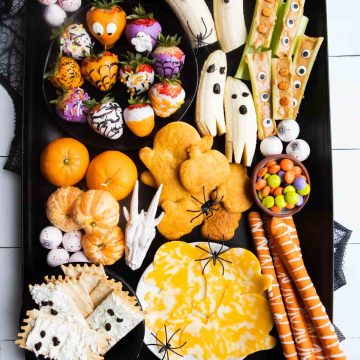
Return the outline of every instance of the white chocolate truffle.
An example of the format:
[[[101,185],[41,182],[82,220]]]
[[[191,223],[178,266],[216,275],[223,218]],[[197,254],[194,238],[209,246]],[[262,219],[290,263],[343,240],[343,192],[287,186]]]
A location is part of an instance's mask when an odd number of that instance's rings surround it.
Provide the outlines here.
[[[283,145],[280,139],[276,136],[269,136],[261,141],[260,148],[261,154],[265,157],[267,156],[281,154],[283,150]]]
[[[309,145],[306,141],[301,139],[298,139],[291,142],[287,145],[286,152],[289,155],[291,155],[301,162],[306,160],[309,156],[311,151]]]
[[[77,262],[91,262],[85,255],[83,251],[79,251],[77,252],[76,252],[70,256],[69,261],[70,263]]]
[[[82,0],[58,0],[58,3],[62,9],[68,12],[74,12],[78,10],[81,6],[82,2]]]
[[[50,250],[47,256],[47,264],[52,267],[61,266],[59,265],[65,264],[69,262],[69,255],[68,251],[62,248],[56,248],[58,249],[54,249]]]
[[[44,16],[47,23],[52,26],[59,26],[63,23],[66,18],[66,13],[59,5],[55,4],[50,4],[52,5],[47,6],[44,11]]]
[[[72,231],[74,232],[69,232],[64,234],[62,238],[62,244],[65,250],[72,253],[79,251],[82,249],[81,240],[82,236],[82,232],[80,231]]]
[[[277,128],[277,134],[280,139],[281,140],[285,142],[290,142],[294,140],[298,137],[300,132],[300,128],[298,122],[294,120],[288,119],[290,120],[284,120],[280,122]]]
[[[61,244],[62,240],[62,231],[54,226],[49,226],[44,228],[41,232],[39,236],[40,244],[45,248],[51,250],[51,249],[55,249]]]

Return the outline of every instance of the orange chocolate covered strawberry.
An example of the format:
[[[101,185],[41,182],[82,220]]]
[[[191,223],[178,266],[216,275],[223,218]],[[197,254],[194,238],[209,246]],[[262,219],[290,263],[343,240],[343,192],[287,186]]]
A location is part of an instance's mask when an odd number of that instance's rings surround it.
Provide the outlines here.
[[[77,62],[72,58],[64,56],[59,56],[54,66],[49,72],[44,75],[44,78],[50,80],[54,87],[66,90],[68,90],[74,87],[79,87],[83,84],[84,80],[81,74],[80,68]]]
[[[85,79],[101,91],[107,91],[114,86],[115,82],[116,83],[119,65],[118,56],[108,51],[106,51],[97,55],[92,55],[86,58],[82,61],[81,68],[81,72]]]
[[[116,5],[123,1],[119,0],[95,0],[90,2],[93,5],[88,11],[86,15],[86,19],[88,27],[92,35],[102,44],[108,49],[112,47],[120,37],[124,30],[126,25],[126,14],[120,6]]]

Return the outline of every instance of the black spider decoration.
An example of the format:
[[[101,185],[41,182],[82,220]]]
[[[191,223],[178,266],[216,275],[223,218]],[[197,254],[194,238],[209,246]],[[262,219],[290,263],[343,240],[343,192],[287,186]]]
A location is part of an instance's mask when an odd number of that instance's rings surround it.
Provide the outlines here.
[[[220,204],[224,197],[223,195],[218,201],[218,191],[217,186],[210,194],[210,195],[209,199],[206,199],[205,191],[205,187],[203,187],[203,201],[205,202],[202,202],[192,195],[191,194],[191,198],[197,202],[202,205],[201,206],[199,210],[186,210],[189,212],[198,213],[200,213],[190,220],[192,221],[191,222],[203,214],[205,214],[207,219],[208,218],[212,216],[213,216],[213,212],[218,210],[218,208],[213,207]],[[215,193],[216,194],[214,199],[212,195]]]
[[[225,259],[220,256],[221,255],[230,250],[230,248],[223,250],[225,251],[222,250],[224,246],[224,242],[222,242],[221,248],[217,251],[212,249],[212,248],[208,239],[208,242],[209,250],[205,249],[198,245],[196,245],[196,247],[204,251],[210,255],[210,256],[207,257],[202,259],[198,259],[194,260],[199,262],[206,261],[202,271],[202,274],[204,274],[206,266],[210,263],[211,259],[213,261],[213,265],[215,266],[217,261],[219,262],[222,267],[222,274],[223,276],[225,272],[225,268],[223,263],[223,261],[227,263],[233,263],[230,261]]]
[[[158,343],[148,344],[145,345],[150,346],[157,346],[158,348],[158,352],[159,354],[164,353],[162,360],[166,359],[169,360],[169,352],[171,352],[179,356],[179,357],[183,357],[183,355],[179,354],[176,350],[177,350],[185,346],[187,342],[185,342],[181,345],[177,347],[172,347],[170,341],[171,343],[172,338],[180,331],[180,329],[176,330],[168,339],[168,335],[166,326],[164,323],[165,337],[165,343],[162,342],[155,334],[151,333],[151,335],[155,338]],[[158,347],[160,343],[161,347]]]
[[[201,20],[204,26],[204,35],[201,31],[199,34],[194,34],[189,24],[189,21],[187,21],[187,24],[190,31],[194,38],[195,39],[191,41],[195,44],[195,48],[197,51],[200,47],[209,45],[205,40],[209,38],[211,35],[213,31],[213,29],[209,30],[202,16],[201,19]]]

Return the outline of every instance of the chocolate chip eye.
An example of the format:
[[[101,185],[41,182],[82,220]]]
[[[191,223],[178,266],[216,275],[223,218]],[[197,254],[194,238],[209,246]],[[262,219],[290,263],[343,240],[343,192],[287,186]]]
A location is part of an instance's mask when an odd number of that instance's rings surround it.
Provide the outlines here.
[[[244,97],[248,97],[249,95],[249,93],[245,92],[243,92],[242,95]]]
[[[220,74],[224,75],[223,74],[225,73],[226,69],[226,67],[220,67]]]
[[[307,71],[305,66],[298,66],[296,69],[296,71],[297,75],[302,76],[304,76],[305,75]]]
[[[207,70],[208,73],[212,73],[215,72],[215,65],[213,64],[209,66]]]
[[[50,311],[51,315],[56,316],[58,313],[56,310],[52,309]]]
[[[247,107],[245,105],[241,105],[239,109],[240,114],[243,115],[247,114]]]
[[[268,93],[265,92],[261,94],[261,99],[264,103],[265,102],[269,100],[269,97]]]
[[[297,12],[299,11],[299,7],[300,7],[298,3],[299,2],[295,2],[291,4],[291,9],[293,12]]]
[[[257,79],[260,81],[264,81],[266,79],[266,75],[265,72],[260,72],[259,74],[258,72]]]
[[[114,311],[112,309],[108,309],[107,312],[110,316],[114,316]]]
[[[265,118],[263,121],[263,125],[265,128],[269,128],[272,124],[272,120],[269,118]]]
[[[290,41],[289,37],[284,37],[282,40],[283,45],[287,46],[288,44],[289,46]]]
[[[53,337],[52,340],[54,346],[58,346],[60,343],[60,342],[57,337]]]
[[[35,344],[35,350],[38,351],[39,351],[42,346],[42,344],[43,343],[39,342]]]
[[[301,87],[301,82],[298,80],[296,80],[293,85],[294,89],[300,89]]]
[[[123,321],[123,319],[119,318],[117,318],[117,322],[120,323],[124,322]]]
[[[302,55],[303,58],[309,58],[310,56],[310,51],[306,49],[304,50],[303,50],[301,55]]]
[[[111,324],[110,323],[106,323],[105,325],[105,329],[106,331],[110,331],[111,329]]]
[[[53,306],[55,304],[51,301],[49,301],[48,304],[49,306]]]
[[[237,98],[237,94],[232,94],[232,99],[236,99]]]
[[[92,27],[93,30],[95,34],[99,35],[97,36],[102,36],[104,32],[103,26],[100,23],[96,22],[95,22]]]
[[[294,23],[295,23],[293,19],[288,19],[287,21],[287,25],[289,28],[293,28],[294,27]]]
[[[292,98],[292,107],[295,108],[297,106],[298,102],[295,98]]]
[[[46,335],[46,333],[43,329],[40,333],[41,338],[44,338]]]
[[[220,84],[216,83],[215,85],[214,83],[213,90],[214,94],[219,94],[221,93],[221,89]]]
[[[50,303],[46,301],[42,301],[41,304],[43,306],[48,306],[49,304]]]

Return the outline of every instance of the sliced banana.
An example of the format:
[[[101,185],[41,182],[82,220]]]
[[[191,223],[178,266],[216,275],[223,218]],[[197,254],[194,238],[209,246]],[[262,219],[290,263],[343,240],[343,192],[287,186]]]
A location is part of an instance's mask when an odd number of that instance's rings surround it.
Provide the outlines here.
[[[227,53],[242,46],[246,42],[247,34],[244,17],[243,8],[243,0],[233,0],[229,1],[219,0],[214,0],[213,4],[213,8],[215,24],[220,46],[223,51]]]
[[[230,163],[234,160],[234,162],[240,164],[241,162],[246,166],[251,166],[256,147],[257,137],[257,121],[254,102],[250,91],[246,84],[239,80],[229,76],[226,80],[224,97],[226,126],[227,130],[226,134],[225,151],[226,156]]]
[[[227,65],[226,54],[221,50],[217,50],[210,54],[203,67],[201,72],[199,86],[196,101],[196,107],[195,118],[197,127],[202,136],[209,135],[214,137],[217,135],[222,135],[226,133],[226,128],[224,114],[224,90],[226,77]]]
[[[203,0],[165,0],[166,2],[172,9],[176,15],[189,39],[193,47],[196,48],[212,44],[218,41],[214,21],[210,11],[205,1]]]

